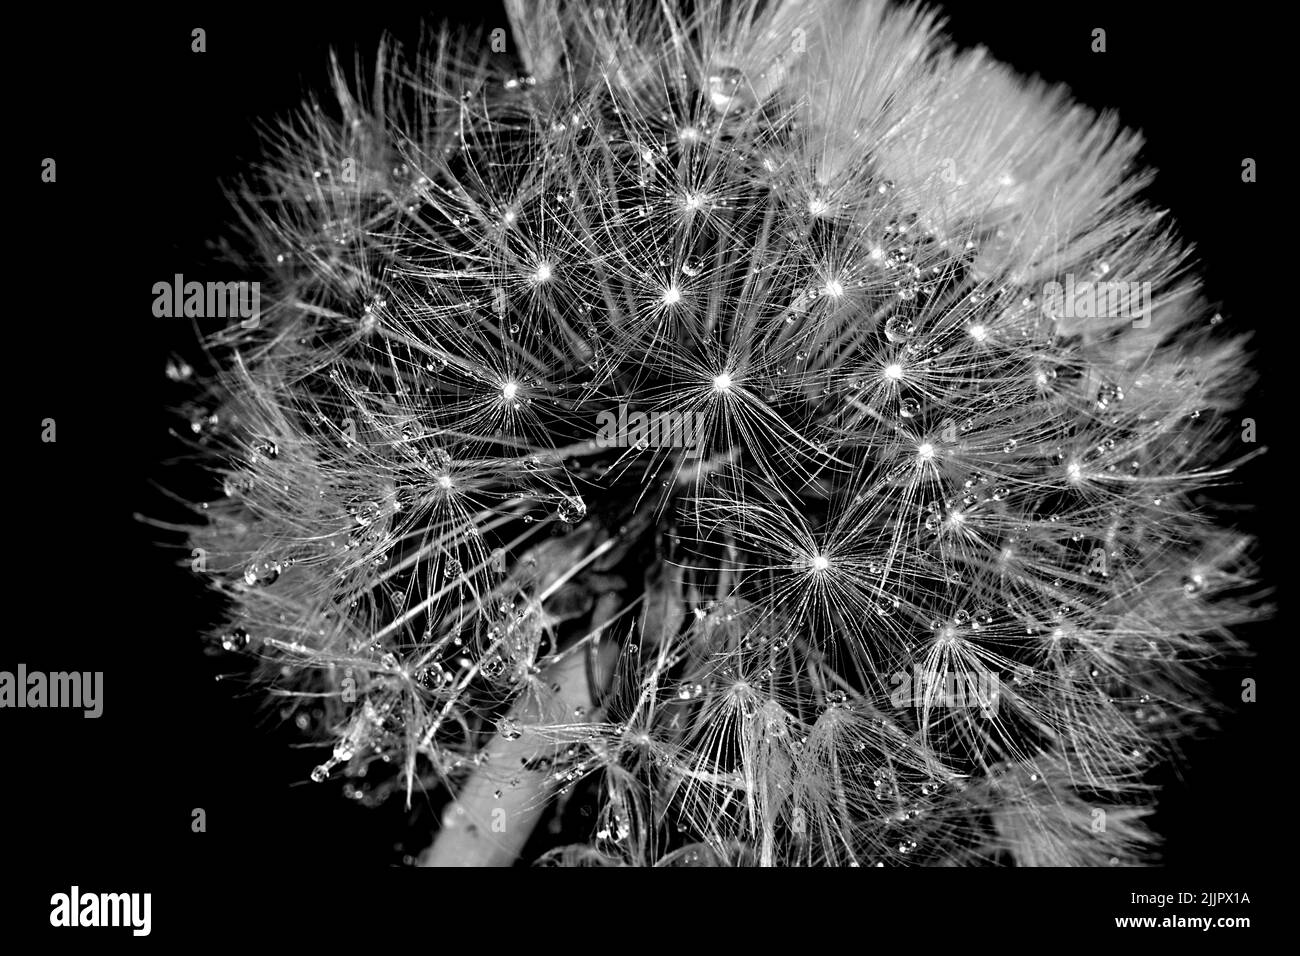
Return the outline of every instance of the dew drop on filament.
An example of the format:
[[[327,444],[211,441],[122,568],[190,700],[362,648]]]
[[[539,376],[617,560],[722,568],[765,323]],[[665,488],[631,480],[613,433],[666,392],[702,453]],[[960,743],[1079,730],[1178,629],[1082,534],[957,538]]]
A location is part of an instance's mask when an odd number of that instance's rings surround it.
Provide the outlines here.
[[[750,109],[756,104],[752,89],[748,85],[742,71],[733,67],[721,67],[711,72],[706,81],[706,87],[709,103],[716,110],[721,113],[738,112]]]
[[[282,569],[281,564],[271,561],[256,561],[251,563],[246,567],[243,577],[244,583],[250,587],[270,585],[278,579]]]
[[[586,516],[587,508],[582,496],[564,496],[559,503],[557,510],[557,515],[562,522],[572,525],[579,523]]]
[[[1100,411],[1104,411],[1109,408],[1112,404],[1123,400],[1124,393],[1121,387],[1115,384],[1107,384],[1098,389],[1096,400],[1096,408]]]
[[[889,341],[896,343],[906,342],[913,334],[915,330],[915,324],[909,317],[898,315],[893,315],[888,318],[884,324],[884,334]]]

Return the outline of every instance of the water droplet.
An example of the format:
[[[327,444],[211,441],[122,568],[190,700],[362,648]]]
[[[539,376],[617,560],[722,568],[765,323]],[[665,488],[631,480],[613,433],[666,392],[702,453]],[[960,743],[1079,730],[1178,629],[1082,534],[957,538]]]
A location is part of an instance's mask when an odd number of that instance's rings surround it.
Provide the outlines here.
[[[352,507],[352,516],[357,524],[364,527],[369,525],[379,518],[381,511],[380,506],[375,501],[366,501],[358,504]]]
[[[878,615],[884,617],[889,617],[894,615],[902,605],[898,598],[886,598],[877,600],[873,604],[873,608]]]
[[[1009,454],[1015,450],[1018,446],[1018,440],[1014,438],[1010,438],[1005,441],[1002,446],[1002,451]]]
[[[202,433],[206,430],[214,430],[220,424],[220,419],[218,413],[209,413],[197,411],[191,415],[189,421],[192,432],[197,435]]]
[[[278,562],[264,560],[250,563],[246,568],[243,577],[244,583],[250,587],[270,585],[276,581],[281,573],[282,567]]]
[[[451,673],[439,663],[435,662],[420,671],[417,677],[422,685],[435,689],[449,683],[453,680]]]
[[[251,475],[238,473],[225,476],[223,480],[223,493],[228,497],[233,497],[251,491],[255,486],[255,478]]]
[[[757,104],[753,92],[743,73],[737,68],[725,66],[713,70],[706,80],[706,89],[710,105],[719,112],[738,112],[751,109]]]
[[[1099,387],[1096,398],[1096,409],[1103,411],[1109,408],[1114,403],[1124,400],[1124,393],[1121,387],[1116,384],[1107,384]]]
[[[173,356],[168,359],[165,368],[165,373],[167,378],[174,382],[184,382],[190,379],[194,371],[192,366],[183,359],[177,356]]]
[[[920,402],[914,398],[909,397],[902,400],[899,405],[899,413],[902,418],[911,418],[920,413]]]
[[[910,317],[899,315],[891,315],[884,324],[884,334],[889,341],[896,343],[906,342],[915,333],[915,324]]]
[[[557,510],[557,515],[561,521],[571,525],[581,522],[586,515],[587,509],[585,502],[581,496],[564,496],[559,503]]]
[[[602,828],[597,835],[601,839],[611,840],[615,842],[624,842],[630,834],[631,830],[626,811],[619,803],[610,803],[608,811],[612,828],[608,826]]]
[[[467,815],[465,809],[457,801],[452,801],[445,806],[441,817],[441,826],[446,829],[451,829],[459,825]]]
[[[516,719],[511,717],[505,717],[500,720],[497,726],[499,735],[506,740],[514,740],[518,739],[522,736],[522,732]]]

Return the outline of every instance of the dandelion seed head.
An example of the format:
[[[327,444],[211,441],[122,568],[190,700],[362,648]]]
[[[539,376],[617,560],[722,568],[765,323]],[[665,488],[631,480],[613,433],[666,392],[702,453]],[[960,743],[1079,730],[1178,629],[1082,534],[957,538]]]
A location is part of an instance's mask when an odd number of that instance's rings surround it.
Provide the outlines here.
[[[809,51],[786,57],[788,4],[631,4],[620,17],[558,4],[562,35],[563,63],[523,81],[456,41],[382,60],[382,82],[336,80],[337,105],[276,125],[238,217],[254,227],[278,298],[255,329],[226,329],[210,343],[220,369],[183,413],[225,496],[200,504],[193,540],[227,609],[214,633],[227,653],[251,653],[291,726],[334,746],[317,779],[345,776],[415,803],[426,789],[451,787],[453,809],[429,852],[459,864],[526,847],[527,826],[472,843],[469,821],[491,818],[481,794],[510,793],[541,809],[559,790],[595,807],[591,825],[538,862],[632,865],[1104,864],[1141,858],[1144,760],[1175,745],[1182,722],[1135,719],[1131,701],[1156,699],[1183,715],[1207,710],[1197,671],[1252,614],[1253,545],[1202,502],[1226,452],[1206,424],[1241,401],[1247,351],[1227,327],[1210,327],[1180,241],[1141,211],[1139,138],[943,38],[933,15],[909,7],[810,0],[798,5]],[[1158,336],[1126,323],[1059,316],[1048,290],[1071,275],[1150,276],[1164,305]],[[926,684],[904,701],[893,670]],[[1089,808],[1107,805],[1107,832],[1089,829]],[[355,183],[335,178],[347,159],[359,166]]]

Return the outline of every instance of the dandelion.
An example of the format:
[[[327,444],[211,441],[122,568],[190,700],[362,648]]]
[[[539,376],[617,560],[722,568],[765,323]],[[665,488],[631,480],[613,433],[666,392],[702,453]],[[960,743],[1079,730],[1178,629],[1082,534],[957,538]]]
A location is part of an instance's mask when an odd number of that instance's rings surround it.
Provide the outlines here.
[[[576,841],[530,862],[561,865],[1085,865],[1140,861],[1150,850],[1148,769],[1206,709],[1196,664],[1233,649],[1230,629],[1257,614],[1250,542],[1213,522],[1192,496],[1227,475],[1228,436],[1214,424],[1248,386],[1243,341],[1212,325],[1176,234],[1141,197],[1138,137],[942,37],[933,13],[878,3],[704,3],[537,6],[516,23],[529,74],[502,70],[448,37],[412,54],[385,49],[374,81],[351,81],[335,68],[330,110],[314,104],[274,128],[239,210],[271,306],[253,328],[232,326],[214,339],[221,406],[196,424],[194,441],[228,493],[206,504],[192,536],[229,608],[214,637],[229,652],[256,656],[276,694],[324,708],[324,759],[311,779],[347,777],[362,794],[424,794],[446,807],[423,863],[509,865],[550,810],[580,791],[598,807]],[[1107,276],[1150,284],[1150,314],[1071,316],[1043,288]],[[600,414],[693,423],[690,448],[637,435],[618,448],[595,441]]]

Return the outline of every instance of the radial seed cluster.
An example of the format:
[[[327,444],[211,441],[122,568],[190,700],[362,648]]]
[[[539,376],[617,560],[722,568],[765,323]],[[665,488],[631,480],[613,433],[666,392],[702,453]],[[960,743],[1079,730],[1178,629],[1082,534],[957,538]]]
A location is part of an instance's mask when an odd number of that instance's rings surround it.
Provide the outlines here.
[[[543,862],[573,865],[1107,864],[1143,858],[1148,771],[1209,708],[1196,670],[1231,647],[1230,628],[1251,615],[1249,542],[1216,523],[1200,494],[1224,476],[1236,433],[1227,417],[1249,383],[1241,341],[1217,328],[1167,217],[1143,202],[1138,136],[974,52],[953,49],[930,12],[875,3],[701,3],[688,14],[641,3],[561,6],[560,58],[546,75],[521,74],[484,39],[436,35],[413,55],[386,48],[361,82],[335,68],[330,96],[269,127],[262,164],[238,189],[247,278],[262,282],[263,314],[214,337],[221,375],[194,411],[194,443],[223,486],[192,537],[228,607],[217,642],[254,657],[281,713],[328,743],[314,779],[345,778],[354,797],[448,800],[443,826],[490,826],[494,799],[561,817],[574,798],[596,807]]]

